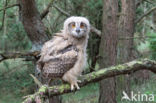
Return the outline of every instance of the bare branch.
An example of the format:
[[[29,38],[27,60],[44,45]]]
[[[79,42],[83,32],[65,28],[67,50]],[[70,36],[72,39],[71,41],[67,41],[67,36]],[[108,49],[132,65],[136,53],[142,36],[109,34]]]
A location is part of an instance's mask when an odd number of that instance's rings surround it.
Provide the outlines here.
[[[0,28],[0,30],[2,30],[4,26],[5,19],[6,15],[6,9],[3,10],[3,11],[2,24]],[[4,6],[4,8],[6,8],[8,4],[8,1],[6,0]]]
[[[152,2],[147,0],[139,0],[136,4],[136,8],[137,8],[142,4],[145,2],[152,4]]]
[[[156,73],[156,61],[154,61],[147,59],[142,59],[140,60],[135,60],[128,63],[122,64],[123,65],[114,66],[102,69],[85,75],[80,78],[81,82],[82,81],[79,85],[81,87],[82,87],[88,84],[93,82],[97,82],[104,79],[120,75],[133,73],[140,70],[148,70],[153,72]],[[49,87],[45,86],[40,87],[40,89],[36,93],[29,96],[23,103],[32,103],[32,102],[34,103],[36,99],[37,96],[37,98],[39,97],[42,101],[45,96],[55,96],[67,93],[74,92],[70,90],[70,85],[68,84],[63,84],[61,85]]]
[[[68,17],[72,15],[71,14],[58,7],[57,5],[53,5],[54,8],[64,15]],[[96,33],[100,38],[101,35],[101,31],[97,29],[93,26],[91,24],[91,32],[92,32]]]
[[[136,19],[135,24],[139,23],[143,18],[147,16],[155,10],[156,10],[156,7],[154,7],[148,11],[144,14],[137,20]]]
[[[146,2],[151,4],[155,3],[154,0],[143,0]]]
[[[58,5],[53,5],[54,8],[64,15],[68,17],[72,15],[70,14],[57,6]]]
[[[143,39],[152,38],[156,37],[156,36],[137,36],[135,37],[119,37],[119,40],[124,40],[137,39]]]
[[[44,11],[43,9],[43,12],[41,14],[41,18],[42,20],[45,16],[46,18],[46,16],[49,12],[49,10],[52,5],[54,1],[55,0],[51,0],[49,4],[48,5]]]
[[[14,4],[10,5],[2,9],[0,9],[0,12],[9,8],[16,7],[14,6],[19,6],[19,4]]]
[[[101,36],[101,31],[97,29],[93,26],[91,24],[91,32],[92,32],[96,33],[100,38]]]
[[[40,51],[31,51],[33,52],[30,51],[28,52],[15,52],[13,53],[9,52],[11,53],[6,52],[4,53],[0,53],[0,62],[7,59],[21,58],[33,57],[37,57],[39,55]]]
[[[150,3],[148,4],[153,4],[154,2],[153,1],[145,0],[139,0],[136,4],[136,8],[140,7],[139,6],[145,2]]]
[[[145,1],[144,0],[140,0],[136,3],[136,7],[137,9],[140,5],[141,4]]]
[[[3,29],[5,19],[6,13],[6,9],[16,6],[19,6],[19,4],[15,4],[7,6],[7,2],[9,1],[6,0],[5,4],[3,9],[0,9],[0,12],[3,11],[2,24],[0,28],[0,30]]]
[[[42,84],[34,75],[30,74],[30,75],[33,79],[36,84],[40,87],[42,86]]]

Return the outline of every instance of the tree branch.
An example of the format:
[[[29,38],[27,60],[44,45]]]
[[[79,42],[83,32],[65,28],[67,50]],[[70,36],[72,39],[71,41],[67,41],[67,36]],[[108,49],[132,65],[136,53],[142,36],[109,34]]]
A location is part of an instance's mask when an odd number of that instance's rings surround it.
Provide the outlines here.
[[[68,17],[72,15],[70,14],[57,6],[58,5],[53,5],[54,8],[64,15]],[[91,24],[91,32],[92,32],[96,33],[100,38],[101,35],[101,31],[97,29],[93,26]]]
[[[54,0],[52,0],[48,5],[46,9],[41,13],[41,19],[42,19],[49,13],[49,9],[51,6]],[[72,15],[70,14],[57,6],[58,5],[53,5],[54,8],[62,14],[68,17]],[[96,33],[100,38],[101,35],[101,31],[97,29],[91,25],[91,32],[92,32]]]
[[[152,4],[152,2],[147,0],[141,0],[136,3],[136,8],[137,8],[142,4],[145,2]]]
[[[21,21],[26,32],[29,39],[31,40],[32,44],[32,50],[40,50],[42,46],[46,41],[50,39],[50,38],[46,33],[46,28],[42,21],[41,20],[40,14],[37,8],[36,1],[37,0],[18,0],[18,1],[20,5],[20,9],[19,13],[21,14],[19,14],[21,17]]]
[[[3,10],[3,11],[2,24],[0,28],[1,31],[3,29],[6,16],[6,9]],[[8,4],[8,1],[6,0],[4,6],[4,8],[6,8]]]
[[[136,8],[137,8],[146,0],[139,0],[136,4]]]
[[[49,13],[49,10],[52,5],[54,1],[55,0],[51,0],[47,7],[46,7],[44,11],[43,9],[43,11],[40,16],[41,16],[41,20],[42,19]]]
[[[147,0],[141,0],[136,3],[136,8],[137,8],[142,4],[145,2],[152,4],[154,3],[154,2]]]
[[[19,6],[19,4],[14,4],[10,5],[2,9],[0,9],[0,12],[9,8],[16,7],[14,6]]]
[[[119,37],[119,40],[124,40],[137,39],[144,39],[151,38],[155,38],[156,36],[136,36],[134,37]]]
[[[37,85],[37,86],[41,87],[42,85],[42,83],[32,74],[29,75],[32,77],[34,81]]]
[[[101,31],[97,29],[93,26],[91,24],[91,32],[92,32],[96,33],[100,38],[101,36]]]
[[[143,0],[148,3],[153,4],[155,3],[154,0],[153,1],[149,0]]]
[[[156,7],[154,7],[148,11],[144,14],[137,20],[136,19],[135,24],[139,23],[143,18],[147,16],[155,10],[156,10]]]
[[[82,81],[79,85],[81,87],[82,87],[88,84],[93,82],[97,82],[103,79],[104,79],[120,75],[133,73],[139,70],[148,70],[153,72],[156,73],[156,61],[151,60],[147,59],[143,59],[139,60],[136,60],[120,65],[110,67],[99,70],[85,75],[80,78],[81,82]],[[22,103],[32,103],[32,102],[34,103],[36,99],[37,98],[39,97],[42,101],[44,97],[49,96],[54,96],[61,95],[61,94],[73,92],[73,91],[70,90],[70,85],[68,84],[63,84],[61,85],[48,87],[46,86],[41,86],[39,90],[37,90],[39,91],[33,94],[28,96],[28,98]]]
[[[27,52],[21,52],[7,53],[9,52],[4,53],[0,53],[0,62],[2,62],[4,60],[9,59],[20,58],[24,58],[33,57],[31,56],[36,57],[39,55],[40,51],[35,51],[29,52],[31,51]]]
[[[64,15],[68,17],[72,15],[70,14],[57,6],[58,5],[53,5],[54,8],[58,11]]]

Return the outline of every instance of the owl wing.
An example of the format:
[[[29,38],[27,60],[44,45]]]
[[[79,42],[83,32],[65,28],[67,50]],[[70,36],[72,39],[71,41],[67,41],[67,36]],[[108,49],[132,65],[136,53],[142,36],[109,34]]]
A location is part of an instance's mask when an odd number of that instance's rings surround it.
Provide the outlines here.
[[[43,69],[44,64],[50,60],[51,58],[49,57],[51,57],[55,55],[55,58],[57,56],[59,56],[54,54],[58,53],[57,52],[66,48],[70,45],[72,45],[66,40],[68,39],[66,39],[61,35],[59,36],[54,36],[54,38],[53,39],[46,42],[43,46],[41,52],[40,56],[41,54],[41,56],[37,63],[37,70],[40,71]]]
[[[41,52],[41,56],[39,61],[45,62],[49,61],[46,59],[51,55],[52,55],[59,50],[66,48],[68,45],[69,47],[69,44],[67,40],[66,40],[61,36],[56,36],[51,40],[47,41],[43,46]]]
[[[54,77],[54,78],[58,77],[62,77],[64,73],[71,69],[75,64],[78,58],[78,52],[79,52],[77,48],[75,46],[71,45],[70,45],[65,48],[61,50],[57,51],[57,55],[56,55],[50,60],[44,64],[43,68],[42,73],[44,77]]]

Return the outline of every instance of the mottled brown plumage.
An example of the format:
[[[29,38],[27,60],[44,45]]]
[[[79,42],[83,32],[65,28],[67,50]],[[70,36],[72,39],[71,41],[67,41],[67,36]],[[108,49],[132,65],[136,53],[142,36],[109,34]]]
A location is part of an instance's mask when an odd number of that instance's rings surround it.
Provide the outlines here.
[[[43,72],[43,76],[48,77],[56,78],[58,77],[62,77],[64,74],[66,72],[73,67],[77,60],[78,52],[77,48],[75,46],[71,45],[70,45],[65,48],[61,50],[56,54],[60,55],[61,55],[61,56],[54,58],[45,63],[43,69],[42,74]],[[73,55],[69,55],[71,56],[69,57],[66,56],[70,54],[74,54]]]
[[[71,17],[67,19],[64,24],[64,27],[61,33],[57,33],[53,38],[52,40],[48,41],[44,44],[42,49],[41,52],[41,56],[38,62],[38,70],[42,72],[43,77],[51,79],[57,78],[61,78],[65,81],[69,82],[71,85],[71,90],[75,89],[74,88],[75,85],[78,90],[79,88],[79,87],[77,83],[78,82],[77,77],[80,76],[82,71],[86,64],[86,57],[87,59],[86,49],[89,35],[90,27],[89,22],[86,18],[82,17]]]
[[[40,66],[40,70],[42,71],[42,75],[46,78],[59,78],[63,76],[63,74],[73,67],[77,60],[78,54],[79,51],[77,47],[70,42],[69,43],[68,38],[66,38],[62,35],[60,34],[56,34],[58,35],[55,35],[53,39],[45,43],[41,52],[41,57],[39,61],[38,60],[38,64],[42,64],[42,66]],[[58,42],[60,44],[65,44],[67,45],[58,46],[62,48],[57,49],[59,50],[56,49],[59,47],[55,46],[56,44],[54,43]],[[45,62],[43,59],[47,54],[44,53],[48,53],[49,56],[45,58],[46,60]]]

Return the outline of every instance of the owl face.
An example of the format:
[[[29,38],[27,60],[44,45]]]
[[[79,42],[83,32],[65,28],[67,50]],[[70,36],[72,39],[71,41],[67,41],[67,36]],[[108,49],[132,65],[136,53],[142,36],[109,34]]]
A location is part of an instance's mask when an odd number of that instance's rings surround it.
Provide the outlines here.
[[[87,25],[83,22],[71,22],[68,26],[70,34],[74,36],[79,38],[86,35],[87,29]]]
[[[89,22],[86,18],[82,17],[71,17],[67,19],[64,24],[64,28],[66,31],[67,33],[68,31],[68,34],[78,38],[84,37],[84,36],[88,35],[88,34],[90,30],[90,26]]]

